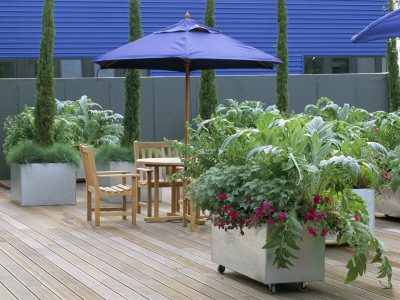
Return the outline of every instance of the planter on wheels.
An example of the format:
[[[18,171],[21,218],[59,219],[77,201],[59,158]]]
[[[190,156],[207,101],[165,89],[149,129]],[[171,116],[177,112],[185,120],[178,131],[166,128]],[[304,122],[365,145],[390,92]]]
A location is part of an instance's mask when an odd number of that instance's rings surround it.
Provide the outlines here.
[[[76,168],[73,164],[53,163],[49,163],[43,164],[36,163],[32,164],[11,164],[11,201],[23,206],[59,205],[76,204]]]
[[[275,284],[294,282],[299,283],[299,289],[303,291],[306,290],[308,282],[324,280],[325,258],[325,243],[324,237],[314,237],[305,229],[300,233],[304,241],[297,241],[298,246],[301,248],[299,251],[293,250],[293,254],[299,258],[291,260],[294,265],[289,269],[279,269],[273,264],[274,254],[274,249],[262,249],[269,234],[271,234],[272,226],[265,225],[255,228],[244,228],[244,236],[241,235],[239,230],[231,230],[225,231],[216,227],[212,227],[211,260],[219,265],[218,270],[221,274],[226,268],[240,273],[265,284],[269,285],[271,292],[275,292]]]

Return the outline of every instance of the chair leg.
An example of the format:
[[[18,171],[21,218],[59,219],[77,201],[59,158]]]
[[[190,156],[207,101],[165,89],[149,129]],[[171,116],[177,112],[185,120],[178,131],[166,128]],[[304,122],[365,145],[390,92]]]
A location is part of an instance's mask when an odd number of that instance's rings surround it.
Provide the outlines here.
[[[95,198],[95,224],[96,226],[100,226],[100,196],[97,192]]]
[[[138,207],[137,202],[138,195],[137,180],[136,178],[132,178],[132,194],[131,198],[132,208],[132,224],[134,225],[136,224],[136,220],[137,208]]]
[[[87,220],[90,221],[92,220],[92,193],[88,191],[87,192]]]
[[[122,211],[125,212],[127,211],[127,198],[126,196],[122,196],[123,200],[122,205]],[[126,220],[127,218],[127,217],[125,214],[123,217],[123,220]]]
[[[137,189],[136,205],[137,213],[141,213],[141,208],[139,204],[141,200],[141,190],[142,189],[138,188]]]
[[[194,211],[192,201],[188,200],[190,201],[190,231],[194,232],[195,230],[196,217],[197,211]]]
[[[176,211],[179,212],[180,212],[180,205],[179,201],[180,197],[180,188],[179,185],[176,189]]]
[[[147,190],[147,217],[151,217],[152,215],[152,194],[150,186]]]
[[[187,223],[188,207],[188,200],[185,196],[183,200],[183,209],[182,207],[183,213],[183,227],[187,227]]]

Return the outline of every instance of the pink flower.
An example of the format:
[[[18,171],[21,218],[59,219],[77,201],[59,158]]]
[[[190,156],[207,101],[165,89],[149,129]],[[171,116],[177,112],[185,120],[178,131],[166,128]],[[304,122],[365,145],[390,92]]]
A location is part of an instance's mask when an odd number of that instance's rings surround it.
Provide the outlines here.
[[[322,211],[323,215],[326,216],[326,212],[324,211]]]
[[[392,200],[390,195],[389,197],[388,195],[389,200]]]
[[[382,194],[380,190],[378,190],[378,195],[381,195]]]
[[[265,203],[264,206],[265,208],[269,208],[270,206],[270,204],[269,203]]]
[[[312,208],[310,208],[309,211],[308,211],[310,215],[314,215],[315,214],[315,210]]]
[[[374,130],[371,130],[371,133],[374,133]]]
[[[268,212],[265,212],[264,216],[268,216],[270,213],[270,211],[266,211]]]
[[[277,214],[277,218],[280,219],[282,218],[282,215],[281,214]]]
[[[384,176],[388,179],[390,179],[390,177],[387,172],[384,172]]]
[[[321,196],[317,195],[313,198],[314,203],[318,204],[320,201],[320,197]]]
[[[375,132],[378,133],[379,131],[380,130],[376,129]]]
[[[271,211],[273,212],[277,210],[273,207],[271,207]]]
[[[230,223],[230,221],[228,219],[226,222],[226,225],[229,225]]]
[[[286,217],[286,212],[282,212],[282,217]]]
[[[239,223],[244,224],[245,223],[244,219],[240,219],[239,222]]]
[[[214,222],[214,227],[216,227],[217,226],[217,222]]]
[[[221,198],[221,193],[219,193],[218,196],[218,198]]]
[[[262,208],[258,208],[256,211],[257,214],[261,214],[262,212]]]
[[[246,226],[250,226],[251,224],[251,220],[249,220],[246,222]]]
[[[321,234],[321,236],[325,236],[327,234],[327,230],[324,228],[323,227]]]
[[[256,221],[259,219],[259,215],[255,215],[254,218],[255,222]]]
[[[249,198],[248,200],[247,198],[244,202],[245,204],[246,202],[246,204],[250,202]]]
[[[227,205],[226,205],[223,207],[224,211],[228,211],[229,210],[229,206]]]
[[[224,192],[221,196],[222,199],[227,199],[227,194],[225,193]]]
[[[281,223],[284,224],[285,223],[284,220],[281,220]]]
[[[350,210],[349,211],[348,209],[347,214],[350,214]]]
[[[228,214],[233,218],[237,218],[238,215],[236,211],[232,211]]]
[[[326,203],[330,203],[331,202],[330,198],[326,197],[325,198]]]
[[[274,221],[273,219],[269,219],[268,223],[269,221],[269,225],[270,223],[271,225],[275,222]]]
[[[322,220],[322,216],[320,215],[318,215],[317,218],[318,221],[321,221]]]
[[[355,221],[359,221],[359,217],[355,215],[354,214]]]

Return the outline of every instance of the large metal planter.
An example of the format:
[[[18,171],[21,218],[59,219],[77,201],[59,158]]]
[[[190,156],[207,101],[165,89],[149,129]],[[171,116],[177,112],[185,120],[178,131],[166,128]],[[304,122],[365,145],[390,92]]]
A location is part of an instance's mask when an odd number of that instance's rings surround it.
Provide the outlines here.
[[[129,171],[133,174],[137,174],[136,173],[135,163],[129,162],[109,162],[96,165],[97,171]],[[121,184],[121,178],[99,178],[99,186],[113,186]],[[101,197],[101,201],[102,200],[112,203],[117,203],[122,202],[122,196],[109,196],[107,197]],[[141,188],[141,202],[147,202],[147,191]],[[162,200],[162,188],[160,189],[159,202],[163,201]],[[126,202],[131,202],[130,196],[128,197]],[[154,190],[152,196],[152,200],[154,203]],[[129,184],[130,179],[127,179],[127,183]]]
[[[294,266],[289,269],[279,269],[273,264],[274,253],[274,249],[262,249],[268,236],[272,230],[272,226],[268,226],[264,225],[257,228],[245,229],[243,237],[238,230],[231,230],[225,231],[216,227],[212,227],[212,234],[211,257],[212,261],[220,265],[219,272],[222,266],[240,273],[265,284],[272,286],[277,283],[300,282],[302,287],[305,288],[307,282],[324,280],[325,258],[325,246],[324,237],[313,237],[306,229],[301,232],[303,241],[297,243],[302,250],[292,252],[299,258],[293,260]]]
[[[398,189],[397,189],[396,193],[390,192],[385,194],[385,199],[383,200],[378,200],[376,201],[375,210],[377,212],[392,216],[399,217],[400,217],[400,188]],[[390,196],[390,199],[387,197]]]
[[[11,201],[17,203],[22,206],[63,205],[72,205],[76,204],[76,168],[73,164],[50,163],[48,164],[11,164]]]

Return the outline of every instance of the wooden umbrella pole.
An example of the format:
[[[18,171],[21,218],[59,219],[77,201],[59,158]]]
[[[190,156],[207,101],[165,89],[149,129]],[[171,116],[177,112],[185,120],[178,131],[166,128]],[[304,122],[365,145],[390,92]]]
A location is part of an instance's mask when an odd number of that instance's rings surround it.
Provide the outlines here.
[[[185,70],[186,76],[185,95],[185,145],[189,144],[188,143],[188,130],[187,126],[189,119],[189,86],[190,66],[190,59],[185,59]]]

